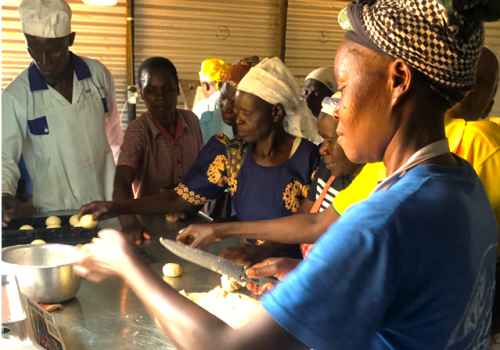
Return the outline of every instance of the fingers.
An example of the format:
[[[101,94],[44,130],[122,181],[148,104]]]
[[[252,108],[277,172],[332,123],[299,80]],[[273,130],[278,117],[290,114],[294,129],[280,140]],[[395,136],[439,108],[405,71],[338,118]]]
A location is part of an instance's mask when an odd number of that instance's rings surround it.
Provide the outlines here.
[[[96,209],[96,202],[92,202],[90,203],[85,205],[81,207],[80,212],[79,210],[78,216],[79,220],[85,215],[89,213],[93,213]]]
[[[246,285],[247,289],[252,292],[252,294],[259,296],[260,296],[274,288],[274,284],[270,283],[266,283],[265,285],[257,285],[253,283],[248,283],[247,281]]]
[[[240,247],[228,247],[223,250],[220,254],[220,256],[228,260],[230,260],[244,266],[246,266],[250,265],[252,259],[251,254],[250,254],[246,251]]]
[[[247,275],[252,278],[256,278],[273,277],[279,273],[277,263],[276,265],[277,258],[269,258],[262,262],[254,265],[246,270]]]
[[[127,241],[124,234],[116,230],[112,229],[104,229],[100,231],[99,230],[98,237],[110,243],[115,244],[125,244]]]
[[[194,238],[197,234],[191,230],[191,225],[179,231],[177,238],[176,236],[176,241],[184,244],[189,245],[193,242]]]

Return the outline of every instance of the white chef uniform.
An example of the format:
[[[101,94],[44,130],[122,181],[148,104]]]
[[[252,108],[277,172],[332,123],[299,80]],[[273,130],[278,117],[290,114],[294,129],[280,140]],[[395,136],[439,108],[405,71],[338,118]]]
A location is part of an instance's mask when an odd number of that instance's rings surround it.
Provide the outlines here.
[[[33,184],[33,194],[34,206],[44,211],[78,209],[83,205],[95,200],[112,200],[115,164],[123,138],[115,97],[114,81],[108,69],[97,60],[77,56],[71,53],[74,67],[73,92],[72,104],[53,88],[45,83],[36,65],[33,63],[11,82],[2,93],[2,193],[15,195],[20,173],[17,165],[22,153]]]
[[[215,109],[220,108],[219,105],[220,95],[221,95],[220,91],[218,91],[213,94],[207,98],[199,101],[194,107],[192,111],[197,115],[200,120],[203,114],[203,113],[208,111],[212,113]]]

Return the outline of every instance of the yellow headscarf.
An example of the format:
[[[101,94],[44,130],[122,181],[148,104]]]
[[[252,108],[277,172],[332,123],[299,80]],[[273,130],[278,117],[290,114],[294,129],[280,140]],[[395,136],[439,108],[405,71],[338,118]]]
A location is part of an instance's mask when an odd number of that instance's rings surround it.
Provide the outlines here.
[[[201,71],[199,73],[200,78],[200,82],[209,82],[214,81],[218,83],[222,82],[225,76],[228,71],[230,66],[222,60],[215,58],[211,59],[208,59],[203,62],[201,67]]]

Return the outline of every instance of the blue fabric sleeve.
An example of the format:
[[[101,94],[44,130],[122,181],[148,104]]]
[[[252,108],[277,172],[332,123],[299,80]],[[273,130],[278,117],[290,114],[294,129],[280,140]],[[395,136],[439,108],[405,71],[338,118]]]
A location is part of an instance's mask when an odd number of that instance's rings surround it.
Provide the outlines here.
[[[230,141],[224,134],[215,134],[208,142],[199,153],[194,163],[179,185],[175,189],[179,195],[189,202],[195,205],[202,205],[211,200],[216,199],[223,194],[228,185],[227,176],[227,158],[226,143]]]
[[[368,348],[395,293],[395,284],[397,269],[394,258],[391,254],[385,226],[381,219],[369,212],[371,207],[361,204],[350,210],[325,233],[307,258],[274,290],[263,298],[263,305],[266,310],[283,328],[310,347],[317,350],[324,349],[358,350]]]

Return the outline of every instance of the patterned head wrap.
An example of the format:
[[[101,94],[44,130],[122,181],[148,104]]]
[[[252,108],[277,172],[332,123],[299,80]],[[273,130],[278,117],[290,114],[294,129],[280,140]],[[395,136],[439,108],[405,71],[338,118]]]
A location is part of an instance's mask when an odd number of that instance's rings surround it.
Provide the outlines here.
[[[247,73],[238,85],[238,90],[246,92],[254,95],[273,105],[280,104],[284,107],[286,114],[284,124],[288,129],[289,133],[297,137],[309,138],[311,141],[316,142],[320,140],[317,129],[316,119],[312,114],[304,101],[301,100],[299,87],[294,77],[289,70],[279,58],[276,57],[272,58],[266,58]]]
[[[333,92],[337,91],[338,87],[336,81],[334,77],[334,72],[332,68],[323,67],[315,70],[308,75],[305,79],[305,81],[310,80],[308,79],[313,79],[320,82]]]
[[[333,117],[334,111],[341,97],[341,92],[339,91],[332,96],[330,97],[325,97],[322,102],[322,108],[321,112],[331,116]]]
[[[246,57],[232,64],[229,69],[223,81],[229,83],[236,88],[245,75],[249,72],[251,68],[257,65],[260,61],[259,56],[253,56],[249,57]]]
[[[500,19],[500,1],[496,0],[380,0],[375,3],[369,0],[358,0],[342,10],[339,15],[339,22],[343,29],[348,29],[347,38],[377,52],[401,59],[423,74],[431,83],[431,87],[453,103],[463,98],[472,87],[475,81],[475,69],[484,41],[483,22]]]
[[[203,62],[201,67],[201,71],[199,73],[200,78],[200,82],[210,82],[214,81],[218,83],[222,82],[226,74],[229,69],[229,65],[228,65],[223,61],[214,57],[213,59],[208,59]]]

